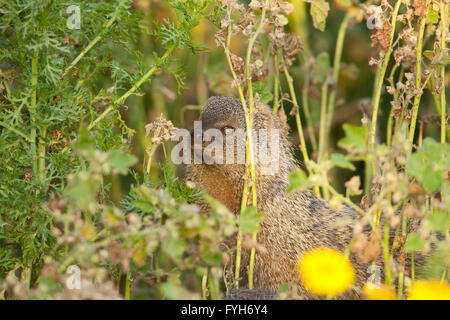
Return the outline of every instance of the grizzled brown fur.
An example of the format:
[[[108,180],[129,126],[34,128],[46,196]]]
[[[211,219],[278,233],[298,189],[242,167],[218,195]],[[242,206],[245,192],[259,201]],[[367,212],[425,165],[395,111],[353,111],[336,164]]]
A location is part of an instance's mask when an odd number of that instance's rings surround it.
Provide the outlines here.
[[[257,251],[254,270],[254,287],[260,289],[278,291],[281,284],[288,283],[291,288],[296,288],[299,296],[305,298],[314,298],[305,289],[296,271],[296,266],[303,253],[316,247],[330,247],[344,252],[352,237],[352,225],[337,228],[333,226],[337,219],[344,216],[355,217],[355,212],[345,205],[338,211],[332,210],[324,200],[317,198],[311,191],[286,193],[289,182],[288,175],[296,169],[297,164],[292,153],[292,147],[288,139],[288,129],[284,112],[274,115],[268,106],[257,104],[254,120],[253,129],[280,129],[280,163],[278,172],[273,175],[262,175],[259,166],[256,167],[257,197],[258,211],[265,214],[256,241],[266,249]],[[219,200],[230,210],[237,215],[239,214],[243,188],[244,164],[208,164],[189,165],[187,169],[187,178],[206,190],[209,194]],[[244,114],[240,100],[226,97],[212,97],[208,101],[201,114],[203,130],[210,128],[222,129],[224,127],[245,128]],[[369,278],[368,265],[360,262],[352,254],[350,258],[357,272],[355,288],[338,298],[358,298],[363,284]],[[250,248],[243,248],[240,288],[247,286],[247,267],[249,263]],[[230,248],[235,247],[236,239],[235,236],[228,244]],[[204,210],[208,209],[205,205]]]

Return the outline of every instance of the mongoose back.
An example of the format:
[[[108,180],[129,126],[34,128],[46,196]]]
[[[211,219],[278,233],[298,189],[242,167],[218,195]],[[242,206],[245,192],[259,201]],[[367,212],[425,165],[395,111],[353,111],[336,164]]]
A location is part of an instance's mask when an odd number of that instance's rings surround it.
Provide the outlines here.
[[[323,247],[333,248],[343,252],[350,242],[352,235],[352,225],[335,228],[336,220],[344,216],[355,217],[355,211],[344,205],[339,211],[332,210],[327,203],[309,191],[297,191],[287,194],[286,190],[289,184],[289,174],[298,168],[292,152],[292,146],[288,140],[288,127],[284,113],[273,114],[270,107],[257,103],[253,124],[253,129],[279,129],[279,166],[275,174],[270,175],[262,174],[260,165],[256,166],[257,201],[258,211],[265,215],[260,227],[257,240],[265,249],[257,252],[254,269],[254,288],[278,292],[281,284],[286,283],[292,288],[296,288],[298,295],[304,298],[315,298],[304,287],[296,269],[297,264],[303,253],[314,248]],[[244,164],[208,164],[203,163],[187,165],[187,178],[206,190],[209,194],[217,199],[235,214],[239,215],[243,188]],[[213,97],[208,100],[201,114],[202,131],[212,128],[220,130],[225,135],[234,134],[237,130],[246,128],[243,108],[240,99],[225,97]],[[359,298],[360,289],[369,277],[368,264],[363,264],[352,255],[350,259],[356,270],[355,287],[343,294],[338,298]],[[240,287],[247,287],[247,267],[249,263],[250,250],[243,248]],[[236,236],[230,242],[229,247],[235,246]],[[202,209],[209,210],[205,204]]]

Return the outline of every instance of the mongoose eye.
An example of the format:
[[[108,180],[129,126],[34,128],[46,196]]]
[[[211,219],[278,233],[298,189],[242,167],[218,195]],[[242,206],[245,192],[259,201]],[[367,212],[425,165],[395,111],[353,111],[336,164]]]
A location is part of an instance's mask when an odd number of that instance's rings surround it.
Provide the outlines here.
[[[234,128],[232,127],[226,126],[222,128],[223,131],[225,135],[228,135],[233,133],[234,132]]]

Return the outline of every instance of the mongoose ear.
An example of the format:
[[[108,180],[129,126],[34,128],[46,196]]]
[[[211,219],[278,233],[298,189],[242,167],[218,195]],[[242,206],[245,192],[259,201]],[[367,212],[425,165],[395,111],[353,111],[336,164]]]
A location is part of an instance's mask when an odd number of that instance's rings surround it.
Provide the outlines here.
[[[283,134],[287,135],[289,132],[289,126],[287,122],[287,117],[283,107],[279,107],[281,108],[277,111],[277,118],[278,116],[280,130],[281,130]]]

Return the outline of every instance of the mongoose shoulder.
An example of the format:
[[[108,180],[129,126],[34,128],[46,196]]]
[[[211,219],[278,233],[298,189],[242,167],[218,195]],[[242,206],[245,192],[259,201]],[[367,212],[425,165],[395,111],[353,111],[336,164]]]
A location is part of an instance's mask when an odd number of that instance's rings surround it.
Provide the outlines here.
[[[287,194],[286,190],[289,184],[289,174],[298,167],[293,155],[292,146],[288,139],[288,127],[284,113],[274,114],[268,106],[257,104],[253,122],[253,129],[279,129],[279,166],[274,174],[262,174],[260,165],[256,165],[257,202],[258,210],[265,215],[260,227],[257,240],[265,249],[257,253],[254,270],[254,287],[260,289],[278,291],[281,284],[288,283],[291,288],[296,288],[298,295],[305,298],[314,298],[304,287],[300,278],[296,272],[296,266],[303,253],[314,248],[321,247],[333,248],[342,251],[348,246],[352,236],[352,225],[343,226],[338,228],[335,225],[336,220],[344,216],[355,217],[355,212],[347,206],[342,206],[339,211],[332,210],[327,203],[309,191],[303,192],[297,191]],[[209,194],[220,201],[235,214],[239,214],[243,188],[244,164],[226,164],[224,160],[222,164],[192,164],[187,166],[187,178],[206,190]],[[233,134],[239,129],[246,129],[244,113],[240,99],[225,97],[212,97],[208,101],[202,111],[200,118],[203,131],[212,128],[220,130],[224,135]],[[352,255],[350,259],[356,270],[355,288],[348,291],[338,298],[359,298],[360,288],[369,277],[368,264],[363,264]],[[242,265],[240,286],[244,288],[247,284],[247,267],[249,262],[250,250],[244,249],[242,253]],[[235,238],[230,241],[231,246],[235,245]],[[237,153],[239,147],[235,145]]]

